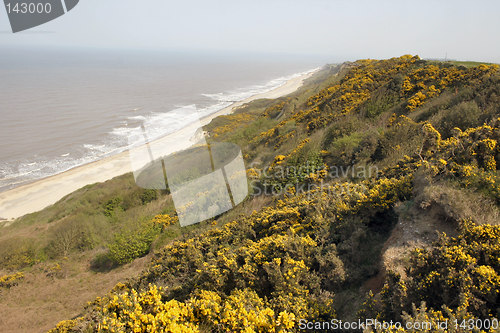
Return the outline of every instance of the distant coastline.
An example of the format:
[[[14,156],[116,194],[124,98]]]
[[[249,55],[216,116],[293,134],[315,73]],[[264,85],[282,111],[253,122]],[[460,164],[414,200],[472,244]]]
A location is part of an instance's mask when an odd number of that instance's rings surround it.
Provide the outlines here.
[[[68,194],[86,185],[98,182],[102,182],[124,174],[131,171],[128,150],[99,160],[82,165],[76,167],[58,174],[41,179],[0,193],[0,218],[7,220],[12,220],[26,214],[38,211],[56,202]],[[256,94],[245,99],[235,102],[224,108],[200,119],[201,126],[205,125],[218,116],[232,113],[235,108],[254,100],[264,98],[273,99],[292,93],[302,86],[304,80],[310,77],[320,69],[316,69],[295,75],[282,85],[266,92]],[[196,132],[199,123],[195,122],[187,125],[180,130],[153,141],[178,149],[184,149],[189,147],[183,147],[181,141],[194,143],[192,133]],[[185,138],[189,136],[188,140],[179,140],[180,136]]]

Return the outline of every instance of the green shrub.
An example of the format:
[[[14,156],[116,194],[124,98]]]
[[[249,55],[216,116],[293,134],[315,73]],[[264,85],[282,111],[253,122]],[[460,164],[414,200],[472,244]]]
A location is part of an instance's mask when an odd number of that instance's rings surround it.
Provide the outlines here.
[[[453,128],[457,127],[462,130],[466,130],[468,128],[475,127],[480,125],[479,120],[481,115],[481,111],[478,106],[474,101],[468,102],[463,102],[455,106],[449,110],[441,111],[445,113],[438,124],[438,128],[445,138],[451,136]]]
[[[158,197],[158,195],[157,190],[153,189],[146,189],[141,193],[140,198],[143,205],[144,205],[157,199]]]
[[[115,216],[115,210],[118,208],[122,209],[120,205],[123,201],[121,197],[114,197],[106,202],[104,205],[104,215],[108,217],[112,217]]]
[[[90,264],[90,268],[94,271],[101,272],[105,272],[110,270],[114,267],[116,266],[112,259],[111,260],[110,255],[109,251],[107,252],[97,254],[91,262]]]
[[[387,111],[391,109],[395,104],[398,100],[398,96],[393,93],[388,92],[390,91],[381,90],[380,92],[376,93],[374,97],[373,97],[362,106],[360,110],[360,114],[361,114],[368,118],[374,118],[382,113]]]
[[[136,258],[146,255],[149,251],[152,243],[160,231],[158,226],[150,225],[144,225],[144,224],[135,230],[129,230],[118,233],[114,238],[113,242],[109,246],[109,258],[116,264],[121,265],[130,262]]]
[[[359,120],[351,116],[345,116],[338,119],[327,129],[323,139],[322,145],[324,149],[328,149],[334,141],[345,136],[349,135],[355,131],[359,125]]]
[[[334,165],[343,166],[348,166],[352,164],[353,158],[355,151],[357,151],[359,146],[363,139],[363,134],[359,132],[356,132],[349,135],[344,136],[334,141],[330,146],[328,150],[333,161],[332,161]]]

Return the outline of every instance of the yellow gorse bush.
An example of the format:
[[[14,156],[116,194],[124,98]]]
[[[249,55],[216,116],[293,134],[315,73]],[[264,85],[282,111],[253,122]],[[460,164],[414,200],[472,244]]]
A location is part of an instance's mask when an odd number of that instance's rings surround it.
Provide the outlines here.
[[[156,215],[152,220],[153,223],[159,225],[164,229],[167,227],[178,223],[178,218],[177,216],[173,216],[166,214],[158,214],[160,215]]]
[[[13,274],[8,275],[0,276],[0,288],[9,288],[18,284],[20,280],[24,279],[24,275],[22,272],[18,272]]]
[[[408,272],[410,277],[408,286],[396,275],[395,280],[399,282],[386,284],[384,293],[388,301],[385,306],[379,309],[381,315],[391,313],[390,304],[407,304],[424,302],[428,306],[438,310],[441,304],[446,304],[445,311],[440,312],[430,311],[431,314],[440,315],[444,318],[455,318],[466,319],[495,317],[496,312],[497,300],[500,295],[500,263],[498,259],[500,255],[500,227],[491,225],[478,225],[465,221],[461,226],[459,236],[450,238],[443,234],[432,249],[417,249],[413,251]]]
[[[267,153],[260,157],[267,164],[247,170],[249,178],[261,180],[264,169],[280,180],[297,181],[297,174],[279,177],[274,174],[288,166],[303,166],[307,161],[316,163],[299,181],[315,185],[300,192],[294,187],[250,215],[231,216],[230,222],[215,224],[208,229],[179,238],[155,253],[147,270],[126,285],[119,285],[106,296],[91,303],[81,325],[91,331],[126,332],[296,332],[299,319],[328,320],[335,318],[335,292],[345,291],[345,286],[358,288],[380,268],[366,261],[379,255],[374,237],[382,244],[389,236],[378,230],[398,221],[395,206],[402,204],[413,205],[421,174],[433,181],[452,182],[454,186],[480,192],[500,202],[500,182],[497,168],[500,156],[500,119],[490,119],[484,125],[450,129],[451,136],[430,118],[419,118],[431,105],[430,100],[448,91],[449,95],[464,84],[482,83],[497,72],[498,66],[481,66],[469,69],[422,61],[416,56],[403,56],[383,61],[363,60],[344,66],[343,77],[320,89],[295,108],[287,100],[273,103],[260,115],[260,120],[267,118],[269,127],[256,129],[249,144],[250,149],[263,149]],[[434,322],[452,318],[488,318],[494,315],[500,290],[500,228],[496,226],[463,222],[456,237],[441,236],[437,243],[413,251],[406,266],[409,280],[388,270],[382,291],[365,300],[361,314],[379,319],[426,320]],[[330,146],[319,146],[316,132],[347,117],[372,112],[367,106],[378,98],[377,93],[389,88],[396,100],[382,106],[392,110],[375,120],[385,125],[373,135],[350,136],[352,132],[339,131],[332,139],[347,137],[358,145],[377,145],[388,132],[386,154],[397,156],[383,170],[366,179],[357,178],[327,179],[327,161],[335,156]],[[237,115],[226,118],[213,132],[222,135],[252,119]],[[152,221],[165,227],[177,222],[176,216],[156,215]],[[62,323],[59,331],[63,332],[72,323]],[[375,153],[371,152],[365,160],[372,161]]]
[[[254,119],[254,116],[244,113],[235,113],[237,114],[223,115],[217,119],[225,124],[217,127],[212,130],[212,134],[214,138],[216,138],[222,135],[233,131],[243,124],[248,122]]]

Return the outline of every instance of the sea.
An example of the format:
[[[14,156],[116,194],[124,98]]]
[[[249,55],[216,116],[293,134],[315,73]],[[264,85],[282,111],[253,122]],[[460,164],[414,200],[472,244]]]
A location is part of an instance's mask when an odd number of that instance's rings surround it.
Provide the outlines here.
[[[315,69],[324,64],[323,60],[310,57],[256,54],[233,54],[212,52],[113,50],[16,48],[4,49],[0,48],[0,192],[80,166],[126,150],[134,142],[129,142],[129,133],[146,121],[150,124],[149,139],[156,139],[175,131],[200,118],[253,95],[277,88],[293,77]]]

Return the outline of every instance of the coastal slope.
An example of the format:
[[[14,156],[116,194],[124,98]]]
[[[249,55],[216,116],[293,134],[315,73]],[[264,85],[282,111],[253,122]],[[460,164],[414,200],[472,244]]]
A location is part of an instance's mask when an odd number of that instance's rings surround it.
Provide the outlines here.
[[[247,169],[250,196],[234,209],[212,219],[181,229],[169,192],[137,189],[130,174],[81,189],[46,210],[20,218],[15,224],[4,228],[7,236],[0,238],[0,250],[11,239],[22,237],[29,230],[44,236],[30,252],[12,244],[9,253],[19,253],[17,261],[3,259],[2,264],[11,271],[7,295],[27,287],[28,280],[14,274],[58,263],[69,271],[67,263],[85,255],[93,271],[111,274],[145,258],[144,269],[62,320],[51,332],[135,331],[214,332],[295,332],[315,323],[330,323],[335,319],[353,323],[371,318],[404,324],[424,320],[432,326],[422,332],[435,332],[439,321],[490,320],[499,316],[500,278],[500,225],[500,179],[498,171],[500,160],[500,75],[498,65],[428,61],[407,55],[385,60],[369,59],[322,68],[295,93],[272,100],[257,100],[214,119],[204,127],[211,144],[230,141],[241,148]],[[71,230],[76,225],[75,246],[56,246],[59,232]]]

